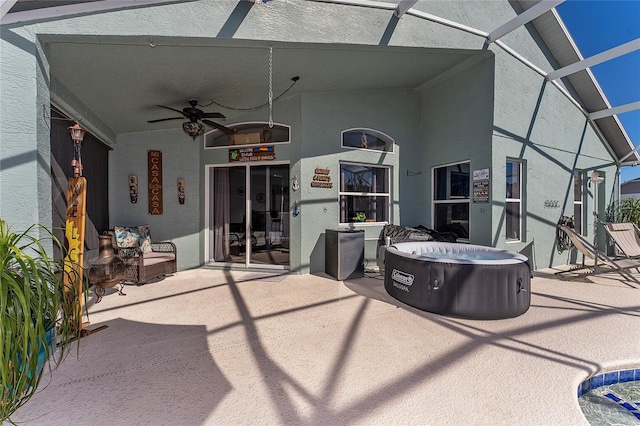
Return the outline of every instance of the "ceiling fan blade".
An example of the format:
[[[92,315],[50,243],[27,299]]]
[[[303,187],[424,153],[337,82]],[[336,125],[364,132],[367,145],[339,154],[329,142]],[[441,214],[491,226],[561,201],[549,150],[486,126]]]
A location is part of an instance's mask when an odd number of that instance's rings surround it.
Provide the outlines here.
[[[163,108],[168,109],[181,114],[185,117],[189,118],[189,114],[185,113],[183,110],[179,110],[174,108],[162,105],[156,105],[159,107]]]
[[[184,117],[170,117],[172,118],[167,118],[151,120],[147,121],[148,123],[163,122],[161,121],[175,120],[179,119],[184,120]]]
[[[234,131],[229,128],[209,120],[203,119],[202,122],[222,131],[227,134],[231,134],[235,133]]]
[[[202,117],[205,118],[212,118],[225,119],[226,117],[222,114],[218,112],[210,112],[208,113],[203,113]]]

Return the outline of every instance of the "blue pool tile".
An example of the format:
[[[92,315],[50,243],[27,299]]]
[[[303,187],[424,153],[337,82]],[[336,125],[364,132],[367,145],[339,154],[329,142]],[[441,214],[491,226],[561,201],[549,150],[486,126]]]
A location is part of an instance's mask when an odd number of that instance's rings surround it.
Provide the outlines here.
[[[640,420],[640,413],[635,412],[631,413],[637,418]]]
[[[619,372],[619,382],[626,382],[633,381],[634,379],[634,370],[624,370]]]
[[[634,380],[636,380],[640,381],[640,369],[635,369],[635,376]]]
[[[616,402],[622,401],[621,400],[621,398],[620,398],[615,395],[611,393],[609,393],[605,394],[606,397]]]
[[[581,395],[586,393],[590,391],[591,389],[590,384],[590,380],[583,381],[579,389],[579,394]]]
[[[604,373],[604,384],[607,385],[615,384],[619,382],[619,375],[617,371],[615,372]]]
[[[630,411],[637,411],[637,410],[634,406],[627,402],[623,402],[625,403],[620,403],[620,405]]]
[[[591,389],[595,389],[604,385],[604,380],[603,375],[596,375],[590,379],[590,387]]]

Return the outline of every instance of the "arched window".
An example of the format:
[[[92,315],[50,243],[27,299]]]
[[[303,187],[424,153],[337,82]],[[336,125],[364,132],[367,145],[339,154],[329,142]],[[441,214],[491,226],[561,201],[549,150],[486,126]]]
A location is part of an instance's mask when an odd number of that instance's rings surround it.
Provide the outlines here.
[[[394,140],[389,136],[377,130],[365,128],[353,128],[342,131],[341,135],[342,145],[343,148],[358,149],[362,149],[378,151],[393,152]]]
[[[259,144],[267,144],[290,143],[290,126],[279,124],[275,124],[270,128],[267,122],[245,122],[243,123],[237,123],[225,126],[235,131],[233,134],[228,134],[218,129],[207,132],[204,136],[205,148],[213,148],[233,146],[249,146]]]

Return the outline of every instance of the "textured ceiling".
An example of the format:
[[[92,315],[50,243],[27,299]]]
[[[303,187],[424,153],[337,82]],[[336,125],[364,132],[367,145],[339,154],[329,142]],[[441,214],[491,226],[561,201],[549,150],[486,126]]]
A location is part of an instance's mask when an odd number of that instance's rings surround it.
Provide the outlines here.
[[[176,116],[172,111],[156,107],[161,104],[181,110],[190,98],[197,99],[205,112],[219,111],[227,117],[221,124],[230,123],[239,112],[211,104],[213,102],[235,108],[250,108],[268,103],[269,73],[269,45],[273,47],[273,94],[276,98],[291,86],[293,76],[301,78],[285,96],[311,92],[416,88],[478,52],[348,45],[282,44],[240,40],[183,38],[94,37],[90,36],[67,38],[52,36],[46,43],[52,77],[116,134],[180,127],[180,120],[147,124],[147,120]]]

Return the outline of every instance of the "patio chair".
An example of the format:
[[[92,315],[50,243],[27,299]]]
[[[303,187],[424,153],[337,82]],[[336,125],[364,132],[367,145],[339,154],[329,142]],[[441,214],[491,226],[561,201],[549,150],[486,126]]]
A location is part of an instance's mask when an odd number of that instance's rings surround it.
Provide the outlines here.
[[[148,224],[135,227],[127,227],[115,226],[113,231],[107,231],[112,239],[113,252],[125,263],[125,281],[141,285],[154,278],[165,275],[177,273],[177,252],[175,244],[171,242],[155,242],[151,241]]]
[[[622,223],[615,223],[603,222],[603,226],[608,235],[615,245],[618,251],[628,258],[636,258],[640,259],[640,230],[635,224],[630,222]]]
[[[610,272],[617,272],[626,280],[631,280],[640,285],[640,281],[631,275],[630,270],[635,269],[639,271],[640,265],[640,260],[627,258],[621,259],[613,258],[600,251],[591,243],[582,236],[576,233],[575,229],[562,225],[558,225],[558,228],[568,236],[576,249],[583,255],[582,266],[565,271],[556,272],[556,275],[571,272],[582,269],[591,269],[593,274],[598,274]],[[593,259],[594,265],[585,265],[585,258]]]

